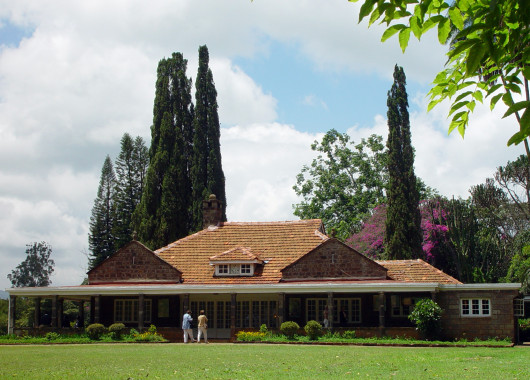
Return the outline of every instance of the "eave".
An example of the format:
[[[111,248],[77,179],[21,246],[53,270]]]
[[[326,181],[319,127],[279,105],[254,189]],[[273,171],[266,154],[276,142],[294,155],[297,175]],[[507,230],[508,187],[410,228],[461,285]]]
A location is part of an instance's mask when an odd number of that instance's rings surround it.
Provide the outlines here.
[[[515,283],[489,284],[450,284],[428,283],[394,282],[385,282],[372,281],[368,282],[319,282],[260,284],[239,284],[219,285],[181,284],[103,285],[93,285],[54,287],[20,288],[12,288],[4,289],[12,296],[42,297],[46,296],[83,297],[100,295],[104,296],[117,295],[129,296],[141,294],[148,295],[204,294],[250,294],[283,293],[289,294],[298,293],[302,294],[313,293],[367,293],[390,292],[434,292],[438,291],[519,290],[521,284]]]

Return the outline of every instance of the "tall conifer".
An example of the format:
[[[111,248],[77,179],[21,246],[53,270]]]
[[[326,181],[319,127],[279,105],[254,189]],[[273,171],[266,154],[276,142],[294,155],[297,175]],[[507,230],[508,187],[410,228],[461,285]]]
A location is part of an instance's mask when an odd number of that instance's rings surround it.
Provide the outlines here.
[[[419,193],[416,186],[416,178],[414,172],[414,154],[411,142],[411,138],[405,75],[403,69],[395,65],[394,82],[388,94],[387,104],[388,108],[387,115],[388,119],[389,133],[387,142],[388,154],[389,183],[387,193],[388,203],[385,238],[385,256],[390,259],[403,259],[420,258],[422,250],[421,216],[419,209]]]
[[[114,220],[113,233],[115,240],[115,250],[117,250],[127,243],[132,239],[132,215],[141,199],[145,174],[149,163],[148,150],[143,139],[139,136],[134,139],[126,132],[121,139],[121,150],[119,155],[115,162],[116,182],[115,195],[115,216]]]
[[[115,240],[112,232],[114,221],[114,212],[115,208],[114,201],[114,193],[116,180],[112,162],[108,154],[102,168],[100,182],[96,199],[95,199],[90,220],[89,237],[89,248],[90,252],[89,263],[89,269],[92,269],[113,253],[115,248]]]
[[[191,193],[187,155],[189,155],[190,143],[184,139],[191,135],[192,124],[191,90],[191,78],[186,78],[187,61],[181,53],[173,53],[171,58],[161,60],[158,65],[156,91],[154,105],[151,147],[149,151],[150,160],[141,201],[133,216],[133,225],[137,231],[141,241],[151,248],[157,248],[186,235],[189,229],[189,212],[191,200]]]
[[[223,220],[226,220],[226,208],[225,177],[222,169],[220,145],[220,128],[218,114],[217,94],[213,79],[213,75],[209,67],[209,53],[206,45],[199,47],[199,64],[196,82],[195,104],[193,125],[194,129],[192,166],[191,170],[192,190],[192,231],[202,229],[202,201],[211,194],[215,194],[225,205],[223,209]]]

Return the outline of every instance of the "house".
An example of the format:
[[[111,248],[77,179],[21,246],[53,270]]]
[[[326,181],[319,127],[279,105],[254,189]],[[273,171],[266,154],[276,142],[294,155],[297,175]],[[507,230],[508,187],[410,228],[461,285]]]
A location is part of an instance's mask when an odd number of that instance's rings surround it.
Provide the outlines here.
[[[434,299],[444,310],[442,322],[445,335],[449,338],[515,337],[514,299],[518,296],[519,284],[464,284],[421,260],[401,260],[373,261],[326,234],[321,221],[317,219],[282,222],[259,222],[249,223],[221,222],[222,205],[213,195],[203,202],[205,229],[153,251],[134,239],[88,273],[88,284],[78,286],[6,289],[10,295],[9,332],[15,332],[14,318],[16,307],[16,297],[35,297],[35,325],[39,326],[41,298],[52,299],[51,327],[62,328],[62,302],[67,299],[79,302],[81,314],[85,304],[90,303],[90,320],[108,325],[118,322],[140,329],[153,323],[162,334],[172,340],[180,339],[182,315],[189,307],[195,317],[203,308],[209,319],[209,338],[232,338],[239,329],[257,329],[263,324],[272,329],[278,328],[283,321],[293,320],[303,327],[308,320],[323,321],[326,314],[331,329],[355,329],[358,335],[404,335],[415,336],[416,332],[407,317],[416,301],[425,297]]]

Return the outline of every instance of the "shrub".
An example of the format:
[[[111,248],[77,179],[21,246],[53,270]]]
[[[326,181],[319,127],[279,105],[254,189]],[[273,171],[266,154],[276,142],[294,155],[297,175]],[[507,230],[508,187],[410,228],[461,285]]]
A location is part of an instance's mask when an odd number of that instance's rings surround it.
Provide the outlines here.
[[[7,319],[7,315],[0,315],[0,335],[4,335],[7,334],[7,327],[8,323]]]
[[[317,340],[322,334],[322,325],[318,322],[314,320],[309,320],[311,321],[308,321],[304,328],[305,331],[310,340]]]
[[[356,338],[356,334],[355,330],[347,330],[343,332],[342,337],[346,339],[354,339]]]
[[[436,338],[440,335],[442,310],[436,302],[431,299],[424,298],[418,301],[408,318],[416,324],[416,328],[420,331],[427,340],[431,340]]]
[[[101,336],[108,332],[104,325],[97,323],[95,323],[90,325],[86,328],[86,332],[88,336],[91,340],[98,340],[102,337]]]
[[[267,324],[263,324],[260,326],[260,330],[258,330],[262,333],[267,334],[269,331],[266,325]]]
[[[123,323],[115,323],[111,325],[110,325],[108,329],[109,332],[112,339],[116,340],[120,340],[121,339],[126,327]]]
[[[518,322],[520,331],[530,331],[530,318],[526,318],[528,319],[519,319]]]
[[[297,333],[300,328],[298,324],[296,322],[292,321],[287,321],[282,323],[279,331],[290,339],[293,339],[295,334]]]
[[[61,336],[58,333],[54,332],[47,332],[45,336],[46,340],[51,341],[58,339]]]
[[[239,331],[236,335],[237,340],[240,341],[248,342],[261,341],[266,335],[266,333],[261,332],[257,332]]]
[[[129,332],[129,334],[131,337],[135,337],[139,335],[140,335],[138,331],[136,329],[132,328],[131,328]]]
[[[155,325],[153,324],[151,324],[148,330],[149,333],[152,334],[157,334],[157,329]]]

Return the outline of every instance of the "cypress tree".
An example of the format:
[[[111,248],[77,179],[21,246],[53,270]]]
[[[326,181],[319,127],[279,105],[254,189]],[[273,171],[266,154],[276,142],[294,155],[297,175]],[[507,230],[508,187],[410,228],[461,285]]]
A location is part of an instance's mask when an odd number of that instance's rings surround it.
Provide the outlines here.
[[[89,269],[93,268],[114,252],[115,246],[115,240],[112,233],[114,222],[114,212],[115,208],[114,201],[114,193],[116,180],[112,162],[108,154],[102,168],[101,176],[97,194],[92,211],[89,230],[89,248],[90,252],[89,263]]]
[[[186,78],[187,61],[183,57],[181,53],[173,53],[171,58],[161,60],[158,65],[156,91],[154,104],[151,148],[149,150],[150,160],[141,201],[133,215],[133,226],[137,230],[140,240],[152,248],[157,248],[186,235],[189,229],[189,213],[191,193],[187,155],[189,155],[190,143],[184,139],[191,134],[192,113],[191,100],[191,78]]]
[[[206,45],[199,47],[199,64],[196,82],[195,104],[193,125],[194,129],[192,166],[191,170],[192,198],[191,214],[192,222],[191,231],[202,229],[202,201],[211,194],[215,194],[223,203],[223,220],[226,220],[226,208],[225,177],[222,169],[220,145],[220,128],[218,114],[217,94],[211,70],[209,66],[209,53]]]
[[[411,138],[405,75],[403,69],[395,65],[394,82],[391,89],[388,93],[387,105],[388,109],[387,115],[388,119],[389,133],[387,142],[388,154],[388,160],[389,182],[387,194],[388,202],[385,238],[385,256],[389,259],[405,259],[420,258],[422,250],[421,216],[419,209],[419,193],[417,189],[414,171],[414,154],[411,142]]]
[[[115,213],[113,231],[115,242],[115,250],[117,250],[130,241],[132,237],[132,215],[141,199],[144,180],[149,160],[148,154],[148,150],[143,139],[139,136],[134,139],[126,132],[121,139],[121,150],[119,155],[115,162],[116,182],[115,195]]]

